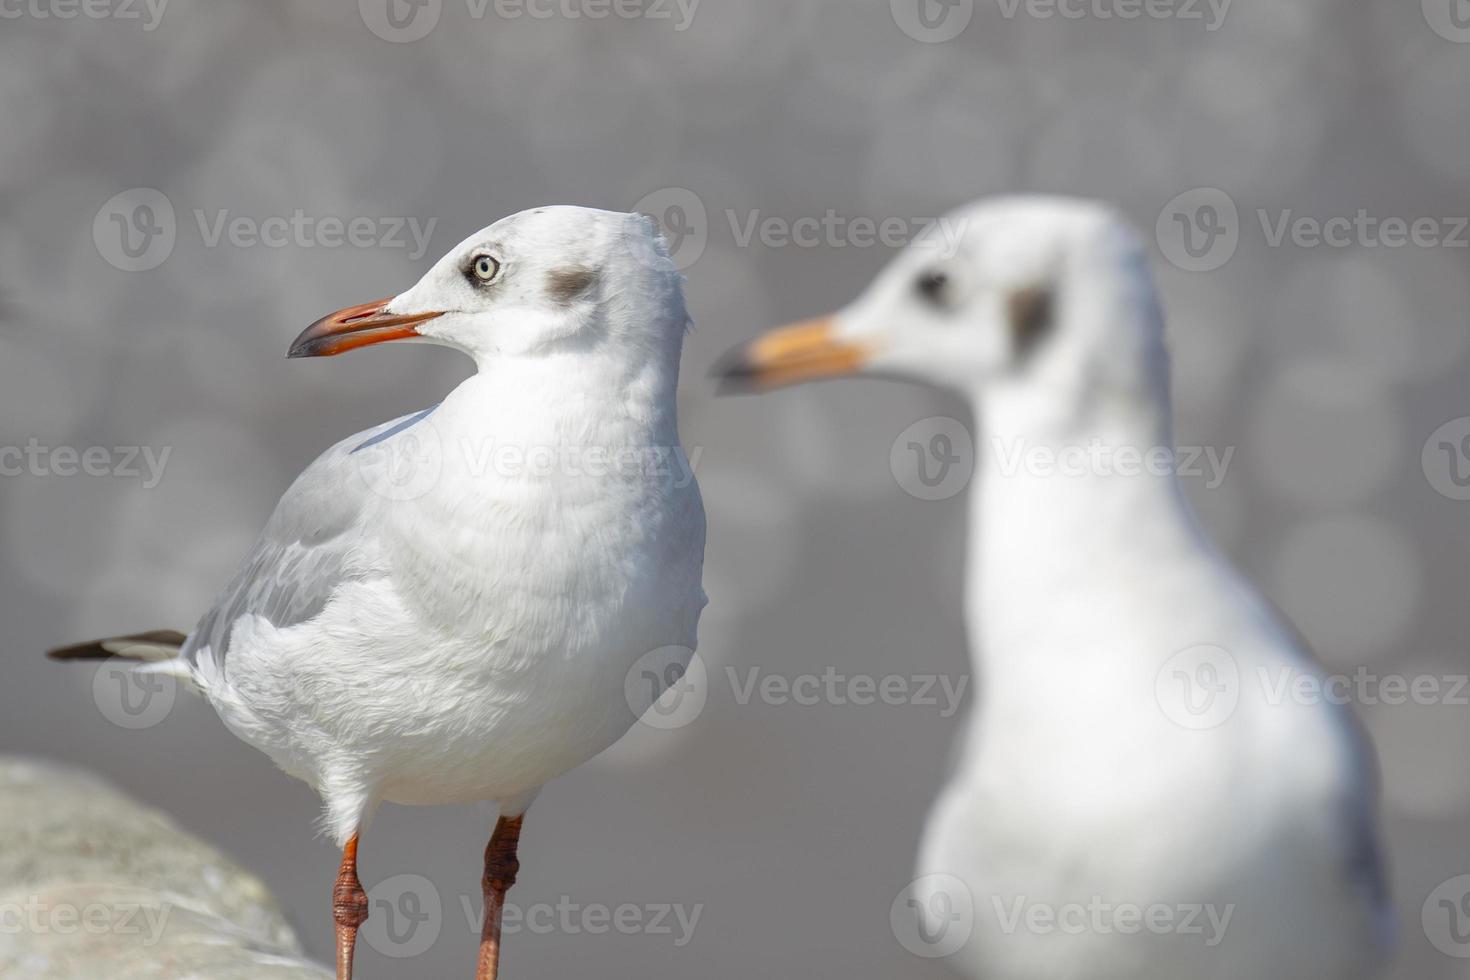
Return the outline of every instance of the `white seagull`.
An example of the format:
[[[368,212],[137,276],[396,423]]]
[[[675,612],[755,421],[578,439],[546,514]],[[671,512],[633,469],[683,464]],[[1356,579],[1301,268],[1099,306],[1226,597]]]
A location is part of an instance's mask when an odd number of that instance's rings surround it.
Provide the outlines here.
[[[947,219],[960,232],[954,249],[930,235],[912,244],[853,305],[830,317],[774,332],[736,352],[720,371],[732,387],[748,390],[859,372],[922,380],[956,390],[974,403],[987,460],[973,497],[967,618],[982,693],[962,744],[957,769],[929,817],[909,906],[922,955],[943,955],[968,976],[997,980],[1357,980],[1376,975],[1389,954],[1394,927],[1381,856],[1372,752],[1349,711],[1310,694],[1321,671],[1289,628],[1205,539],[1176,481],[1163,320],[1142,242],[1119,216],[1100,205],[1050,197],[984,201]]]
[[[434,804],[497,800],[501,814],[485,856],[485,910],[477,977],[497,975],[501,908],[514,877],[522,815],[541,785],[606,749],[636,721],[624,678],[647,653],[687,665],[706,598],[701,583],[706,524],[699,492],[680,450],[675,402],[682,343],[688,322],[680,277],[652,221],[641,216],[556,206],[511,216],[466,239],[405,293],[331,314],[308,328],[291,347],[291,357],[330,355],[386,340],[411,339],[450,346],[471,355],[479,370],[435,408],[351,436],[314,461],[286,492],[243,568],[189,636],[161,631],[54,651],[60,659],[125,656],[188,679],[206,695],[230,730],[320,792],[327,829],[344,853],[333,896],[338,977],[350,977],[357,929],[368,913],[356,867],[357,841],[379,803]]]

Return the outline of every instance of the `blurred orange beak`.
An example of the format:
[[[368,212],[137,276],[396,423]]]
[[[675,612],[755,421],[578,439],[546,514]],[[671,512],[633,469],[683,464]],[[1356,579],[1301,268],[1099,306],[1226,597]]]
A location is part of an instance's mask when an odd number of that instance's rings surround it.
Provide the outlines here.
[[[765,391],[801,382],[849,375],[860,371],[869,361],[870,353],[865,347],[837,337],[834,317],[824,317],[773,330],[754,341],[733,350],[719,361],[710,374],[720,381],[719,390],[724,393]]]
[[[328,356],[387,341],[404,339],[419,336],[416,325],[441,316],[442,311],[401,315],[384,312],[392,297],[343,309],[317,320],[298,336],[287,353],[289,358]]]

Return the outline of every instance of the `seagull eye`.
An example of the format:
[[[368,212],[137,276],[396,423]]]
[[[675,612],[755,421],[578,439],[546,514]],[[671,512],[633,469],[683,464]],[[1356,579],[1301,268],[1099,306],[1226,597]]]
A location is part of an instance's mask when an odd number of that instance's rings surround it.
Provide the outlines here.
[[[468,271],[472,280],[479,284],[485,284],[491,282],[498,274],[501,267],[499,262],[489,254],[480,254],[473,259]]]
[[[915,289],[919,296],[932,305],[938,307],[947,307],[949,299],[950,276],[942,270],[931,270],[922,274],[915,283]]]

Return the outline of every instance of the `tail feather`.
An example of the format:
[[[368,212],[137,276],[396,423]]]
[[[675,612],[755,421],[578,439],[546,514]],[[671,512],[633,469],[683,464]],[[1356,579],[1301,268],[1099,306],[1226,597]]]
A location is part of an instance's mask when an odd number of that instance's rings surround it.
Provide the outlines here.
[[[172,630],[157,630],[133,635],[103,639],[52,650],[47,654],[51,659],[66,661],[103,660],[115,658],[138,661],[160,661],[177,657],[187,638],[185,634]]]

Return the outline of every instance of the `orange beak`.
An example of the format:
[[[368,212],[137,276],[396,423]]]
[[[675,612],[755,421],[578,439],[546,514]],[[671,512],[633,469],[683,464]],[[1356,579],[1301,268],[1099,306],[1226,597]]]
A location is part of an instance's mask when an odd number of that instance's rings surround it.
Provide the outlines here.
[[[721,394],[765,391],[805,381],[849,375],[860,371],[869,361],[870,353],[864,346],[837,337],[834,318],[824,317],[773,330],[748,344],[735,348],[717,363],[711,374],[719,380]]]
[[[442,311],[413,314],[389,314],[384,309],[393,297],[342,309],[316,321],[298,336],[287,353],[289,358],[328,356],[387,341],[405,339],[419,336],[416,325],[441,316]]]

